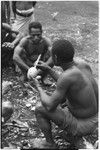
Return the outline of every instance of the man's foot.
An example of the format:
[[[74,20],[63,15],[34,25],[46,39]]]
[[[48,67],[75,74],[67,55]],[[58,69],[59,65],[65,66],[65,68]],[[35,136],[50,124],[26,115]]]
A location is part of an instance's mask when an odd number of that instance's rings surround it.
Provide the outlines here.
[[[50,143],[48,142],[44,139],[38,139],[36,138],[33,143],[34,148],[38,148],[42,149],[40,148],[45,149],[57,149],[58,148],[56,144],[54,143]]]

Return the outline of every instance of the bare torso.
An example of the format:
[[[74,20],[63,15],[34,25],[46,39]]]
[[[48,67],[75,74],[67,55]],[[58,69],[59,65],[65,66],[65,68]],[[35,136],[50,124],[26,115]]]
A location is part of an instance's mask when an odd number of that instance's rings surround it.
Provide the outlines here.
[[[92,82],[94,82],[91,77],[91,81],[85,74],[84,76],[81,72],[76,78],[78,79],[73,83],[73,85],[69,91],[68,95],[69,103],[70,101],[69,105],[70,111],[77,117],[81,118],[90,117],[96,114],[97,112],[97,102],[96,97],[94,91],[94,89],[92,85]]]
[[[34,60],[35,62],[39,54],[42,54],[41,59],[42,61],[42,58],[48,49],[48,42],[47,44],[45,38],[42,38],[40,42],[38,44],[34,44],[34,43],[28,35],[25,39],[24,49],[28,58],[34,62]]]
[[[33,3],[34,2],[23,1],[25,2],[21,1],[17,1],[16,4],[16,9],[21,10],[27,10],[32,8],[33,6],[32,2]]]
[[[67,93],[66,94],[69,101],[68,104],[69,109],[74,116],[78,118],[88,118],[95,115],[96,113],[97,115],[98,110],[98,106],[97,97],[96,93],[97,87],[96,81],[94,80],[93,76],[89,70],[83,67],[83,65],[78,65],[77,63],[77,65],[72,67],[70,71],[71,71],[70,77],[72,81],[71,85]],[[66,70],[65,73],[67,72]],[[67,77],[67,74],[66,75]]]

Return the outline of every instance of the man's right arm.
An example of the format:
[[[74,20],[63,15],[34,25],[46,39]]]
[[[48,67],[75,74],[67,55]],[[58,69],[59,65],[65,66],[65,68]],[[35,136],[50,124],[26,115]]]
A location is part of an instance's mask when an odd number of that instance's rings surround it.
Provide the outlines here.
[[[60,74],[59,74],[53,69],[48,65],[46,65],[48,64],[42,61],[39,61],[38,66],[37,64],[37,68],[43,70],[41,71],[45,71],[48,72],[55,81],[57,81],[60,76]]]
[[[13,59],[16,63],[17,65],[23,67],[26,71],[30,68],[29,67],[23,60],[22,57],[21,57],[24,52],[24,45],[26,44],[26,40],[24,37],[20,42],[15,48],[14,52]]]
[[[48,68],[48,72],[55,81],[57,82],[58,78],[59,80],[60,74],[58,74],[55,70],[50,67]]]

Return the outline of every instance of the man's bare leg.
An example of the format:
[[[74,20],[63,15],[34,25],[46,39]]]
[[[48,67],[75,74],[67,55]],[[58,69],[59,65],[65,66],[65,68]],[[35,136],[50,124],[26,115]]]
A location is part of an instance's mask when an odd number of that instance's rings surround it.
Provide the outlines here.
[[[64,112],[59,108],[55,110],[57,111],[50,112],[46,111],[46,110],[42,105],[40,106],[36,106],[35,114],[36,116],[37,121],[42,132],[43,132],[47,142],[51,144],[52,145],[56,144],[55,143],[53,139],[52,134],[51,121],[53,121],[56,125],[61,126],[64,120]]]

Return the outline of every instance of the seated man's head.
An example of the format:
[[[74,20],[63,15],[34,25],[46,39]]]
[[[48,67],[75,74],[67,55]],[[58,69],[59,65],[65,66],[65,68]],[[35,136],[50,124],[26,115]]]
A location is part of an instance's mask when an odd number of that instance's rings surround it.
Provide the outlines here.
[[[36,44],[38,44],[40,42],[42,35],[42,25],[38,22],[31,22],[29,25],[29,33],[33,42]]]
[[[73,61],[74,53],[74,49],[71,43],[68,41],[64,39],[60,39],[62,40],[58,40],[53,43],[52,50],[52,54],[53,60],[55,65],[60,66],[65,63],[68,63]]]

